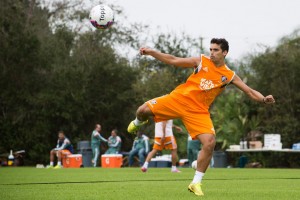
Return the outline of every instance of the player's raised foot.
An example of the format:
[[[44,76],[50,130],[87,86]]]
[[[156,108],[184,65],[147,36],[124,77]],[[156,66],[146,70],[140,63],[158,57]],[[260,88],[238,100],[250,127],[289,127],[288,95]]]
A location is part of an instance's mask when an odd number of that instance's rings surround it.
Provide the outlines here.
[[[56,165],[56,166],[52,168],[54,169],[62,169],[62,166],[60,165]]]
[[[199,196],[203,196],[204,194],[202,191],[201,187],[201,183],[200,182],[198,183],[194,183],[196,184],[191,183],[188,187],[188,189],[189,191],[194,193],[195,195]]]
[[[149,122],[147,121],[149,120],[147,120],[143,122],[139,125],[135,125],[133,120],[132,122],[131,122],[128,127],[127,130],[129,133],[133,133],[137,131],[138,131],[139,128],[143,125]]]
[[[147,172],[147,168],[145,167],[141,167],[141,171],[143,172]]]
[[[181,173],[181,171],[177,169],[172,169],[171,172],[174,173]]]

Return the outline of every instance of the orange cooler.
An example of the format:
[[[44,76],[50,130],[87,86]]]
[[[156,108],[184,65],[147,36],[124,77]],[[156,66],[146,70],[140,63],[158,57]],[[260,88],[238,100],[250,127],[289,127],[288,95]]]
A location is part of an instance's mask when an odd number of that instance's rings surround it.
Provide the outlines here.
[[[122,154],[105,154],[101,156],[101,161],[103,169],[104,168],[120,168],[122,165],[123,157],[122,159]]]
[[[63,167],[66,168],[80,168],[82,164],[82,155],[80,154],[70,154],[72,155],[67,155],[63,160]]]

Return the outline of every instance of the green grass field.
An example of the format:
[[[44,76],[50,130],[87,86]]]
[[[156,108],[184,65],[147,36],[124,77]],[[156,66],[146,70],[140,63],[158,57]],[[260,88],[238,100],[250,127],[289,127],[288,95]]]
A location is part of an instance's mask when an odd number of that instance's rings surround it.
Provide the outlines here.
[[[49,169],[23,168],[14,168],[2,167],[0,170],[0,200],[21,199],[37,199],[41,200],[56,199],[103,199],[107,200],[112,199],[139,199],[143,200],[150,199],[191,199],[238,200],[245,199],[249,200],[253,199],[258,200],[264,199],[277,200],[287,200],[300,199],[300,170],[296,169],[209,169],[206,174],[203,183],[203,189],[206,196],[198,197],[188,191],[187,187],[193,176],[194,170],[186,168],[182,168],[182,173],[170,173],[170,169],[164,168],[151,168],[147,173],[143,173],[137,168],[106,169],[102,168],[62,169],[57,170]]]

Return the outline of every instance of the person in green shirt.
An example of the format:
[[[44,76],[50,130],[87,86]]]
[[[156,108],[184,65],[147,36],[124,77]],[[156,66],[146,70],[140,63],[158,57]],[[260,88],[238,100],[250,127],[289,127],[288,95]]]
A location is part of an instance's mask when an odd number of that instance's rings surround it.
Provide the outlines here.
[[[96,124],[95,129],[92,133],[91,136],[91,145],[93,156],[92,162],[94,167],[97,167],[99,163],[99,161],[100,149],[101,141],[106,142],[107,142],[107,140],[101,136],[100,131],[101,133],[101,126],[100,124]]]
[[[120,150],[121,146],[121,138],[116,134],[118,133],[117,129],[113,129],[111,133],[111,135],[108,139],[108,144],[109,148],[108,149],[105,153],[106,154],[118,154]]]
[[[134,161],[134,156],[138,155],[139,159],[139,163],[141,167],[142,166],[145,160],[145,156],[148,154],[149,150],[149,138],[142,133],[143,132],[138,131],[137,136],[134,140],[133,144],[132,149],[129,153],[129,166],[132,166]]]
[[[189,165],[191,165],[194,160],[197,160],[199,151],[200,151],[200,148],[201,144],[199,140],[192,140],[191,136],[188,136],[187,152],[188,156]]]

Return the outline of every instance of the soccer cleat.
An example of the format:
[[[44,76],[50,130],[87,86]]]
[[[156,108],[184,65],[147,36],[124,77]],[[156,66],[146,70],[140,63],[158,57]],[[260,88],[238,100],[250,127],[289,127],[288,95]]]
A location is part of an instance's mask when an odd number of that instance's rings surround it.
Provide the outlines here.
[[[141,167],[141,171],[143,172],[147,172],[147,168],[145,167]]]
[[[48,169],[52,169],[55,168],[51,165],[49,165],[45,168]]]
[[[63,167],[60,165],[56,165],[56,166],[52,168],[54,169],[61,169]]]
[[[181,173],[181,171],[177,169],[173,170],[170,171],[173,173]]]
[[[202,191],[201,187],[201,183],[200,182],[195,184],[191,183],[188,187],[188,189],[191,193],[192,191],[195,195],[199,196],[203,196],[204,194]]]
[[[127,129],[127,130],[129,133],[133,133],[137,131],[138,131],[139,128],[143,125],[149,122],[147,121],[149,120],[147,120],[143,122],[139,125],[138,126],[134,124],[134,120],[133,122],[132,120]]]

